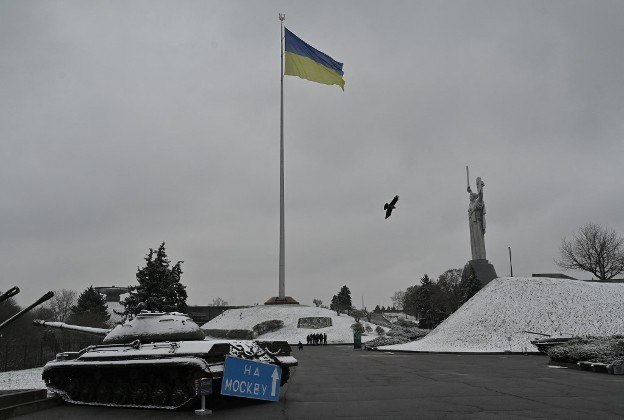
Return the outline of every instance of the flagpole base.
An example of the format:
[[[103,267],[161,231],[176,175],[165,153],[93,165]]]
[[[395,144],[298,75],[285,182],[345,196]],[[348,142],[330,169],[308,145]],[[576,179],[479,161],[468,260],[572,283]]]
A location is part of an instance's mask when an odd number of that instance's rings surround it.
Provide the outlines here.
[[[195,414],[198,415],[210,415],[212,414],[212,410],[208,409],[197,409],[196,411],[195,409]]]
[[[289,296],[285,296],[284,298],[276,297],[272,297],[265,302],[264,305],[276,305],[293,304],[297,305],[300,303],[293,298]]]

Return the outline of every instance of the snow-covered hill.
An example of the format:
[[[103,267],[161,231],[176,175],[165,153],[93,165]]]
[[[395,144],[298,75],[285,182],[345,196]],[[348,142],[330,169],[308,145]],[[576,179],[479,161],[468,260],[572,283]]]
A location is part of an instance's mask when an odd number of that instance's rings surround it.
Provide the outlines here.
[[[624,284],[591,282],[546,278],[528,278],[507,277],[494,280],[490,283],[423,339],[411,343],[383,347],[384,350],[424,351],[443,352],[472,352],[537,351],[529,340],[541,337],[523,331],[530,331],[555,335],[590,335],[603,336],[624,333]]]
[[[279,330],[261,335],[258,339],[285,340],[294,345],[300,341],[305,344],[307,335],[315,333],[326,333],[330,344],[353,342],[353,333],[350,327],[355,322],[353,317],[343,314],[339,316],[334,311],[323,308],[298,305],[260,305],[253,307],[227,310],[223,314],[203,325],[202,330],[218,329],[223,330],[232,330],[237,329],[252,330],[253,326],[264,321],[277,319],[284,321],[284,327]],[[298,322],[300,318],[310,318],[313,317],[331,317],[332,326],[317,329],[311,328],[298,328]],[[362,341],[365,342],[378,336],[373,332],[362,336]],[[369,325],[374,330],[376,325],[363,321],[364,326]]]

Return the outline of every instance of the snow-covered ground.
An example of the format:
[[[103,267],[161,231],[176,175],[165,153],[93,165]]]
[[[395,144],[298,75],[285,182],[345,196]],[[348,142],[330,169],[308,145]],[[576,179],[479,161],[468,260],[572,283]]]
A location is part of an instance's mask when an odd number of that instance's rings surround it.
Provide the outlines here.
[[[45,389],[46,387],[44,382],[41,377],[43,369],[43,367],[14,371],[0,372],[0,390],[18,390],[31,389]]]
[[[604,336],[624,333],[624,284],[589,282],[562,279],[505,277],[493,280],[440,325],[421,340],[400,345],[386,346],[380,349],[391,350],[445,352],[474,352],[537,351],[529,340],[541,337],[523,331],[530,331],[554,335],[587,335]]]
[[[305,344],[307,335],[314,333],[326,333],[328,337],[328,343],[353,343],[353,333],[350,327],[355,322],[353,317],[343,314],[337,317],[336,312],[327,309],[297,305],[267,305],[226,311],[220,316],[201,326],[206,329],[246,329],[251,330],[253,326],[261,322],[278,318],[284,322],[284,327],[278,331],[268,333],[259,337],[260,339],[285,340],[292,344],[296,344],[300,340]],[[16,371],[0,372],[0,390],[33,389],[46,389],[45,384],[41,377],[43,367]],[[297,328],[299,318],[306,318],[309,317],[331,317],[333,326],[318,329],[304,328]],[[362,335],[362,341],[365,342],[378,336],[373,332],[367,335]],[[377,326],[361,320],[364,326],[370,325],[373,329]]]
[[[296,344],[300,341],[305,344],[307,335],[315,333],[326,333],[330,344],[353,342],[353,333],[350,327],[355,322],[354,318],[345,314],[337,315],[335,311],[323,308],[298,305],[260,305],[253,307],[227,310],[223,314],[203,325],[201,329],[208,330],[212,329],[227,330],[239,329],[252,330],[253,326],[261,322],[275,319],[284,321],[284,327],[279,330],[261,335],[258,339],[284,340],[291,344]],[[297,328],[299,318],[306,318],[308,317],[330,317],[332,321],[332,327],[317,328]],[[362,336],[362,343],[377,337],[377,333],[373,332]],[[369,325],[374,330],[377,326],[361,320],[363,326]]]

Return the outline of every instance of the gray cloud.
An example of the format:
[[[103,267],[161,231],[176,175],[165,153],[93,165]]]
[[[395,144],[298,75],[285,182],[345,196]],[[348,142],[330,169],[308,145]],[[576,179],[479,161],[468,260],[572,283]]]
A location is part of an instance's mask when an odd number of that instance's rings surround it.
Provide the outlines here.
[[[277,293],[279,198],[279,11],[287,13],[287,26],[306,41],[344,63],[346,91],[289,77],[285,79],[287,293],[308,304],[317,296],[327,302],[343,283],[350,286],[355,302],[389,304],[391,293],[416,283],[425,272],[434,277],[451,267],[460,267],[470,258],[464,166],[470,165],[472,178],[483,176],[486,186],[488,256],[500,274],[508,274],[507,246],[513,247],[515,275],[558,270],[553,263],[560,240],[590,220],[624,232],[622,189],[624,56],[621,47],[624,31],[620,22],[624,6],[618,2],[360,2],[182,2],[11,1],[0,4],[0,173],[3,178],[1,251],[5,270],[0,290],[16,284],[22,287],[21,301],[33,300],[47,289],[65,287],[81,291],[89,285],[130,284],[149,247],[166,241],[171,260],[185,260],[183,278],[193,304],[206,304],[218,295],[235,304],[260,302]],[[382,207],[395,193],[401,196],[396,213],[384,222]]]

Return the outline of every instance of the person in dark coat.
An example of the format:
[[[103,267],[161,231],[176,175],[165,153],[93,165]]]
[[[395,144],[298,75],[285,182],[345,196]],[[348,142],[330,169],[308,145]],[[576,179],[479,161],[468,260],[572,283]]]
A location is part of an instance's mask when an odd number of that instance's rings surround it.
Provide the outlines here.
[[[322,344],[327,345],[327,334],[325,333],[323,333],[323,339],[324,343]]]
[[[303,349],[303,345],[301,341],[298,342],[298,347],[299,351],[302,351]]]

